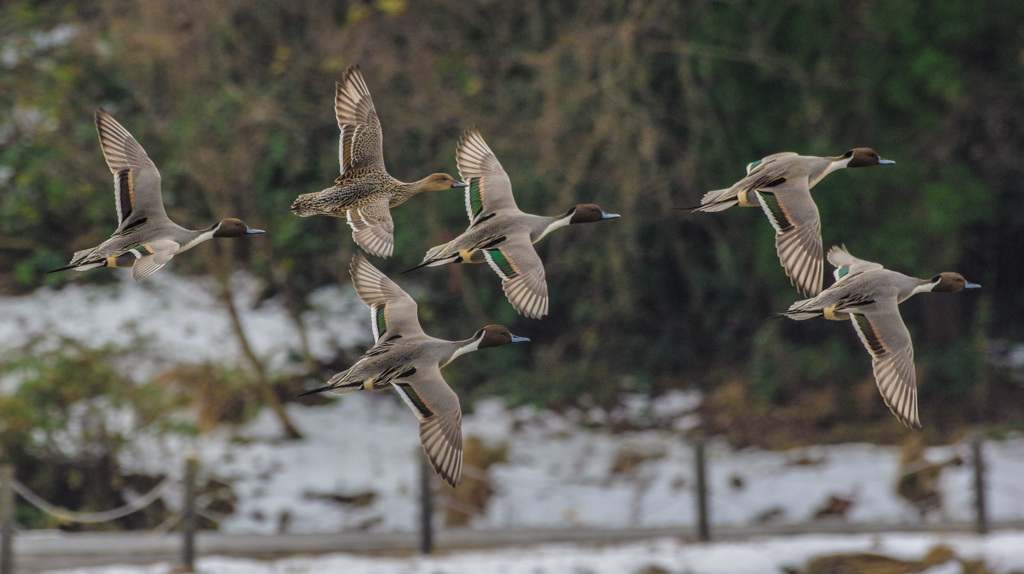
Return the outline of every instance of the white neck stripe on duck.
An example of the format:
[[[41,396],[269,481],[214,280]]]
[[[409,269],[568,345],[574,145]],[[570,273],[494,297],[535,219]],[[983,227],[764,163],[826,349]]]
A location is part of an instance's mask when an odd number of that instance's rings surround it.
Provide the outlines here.
[[[194,238],[179,248],[178,253],[186,251],[200,244],[213,238],[214,235],[222,223],[220,223],[207,230],[202,232]]]
[[[486,333],[482,332],[467,344],[457,349],[452,355],[441,367],[444,367],[456,358],[464,354],[478,350],[485,334]]]
[[[853,158],[852,154],[850,157],[840,159],[836,161],[832,161],[821,174],[818,178],[810,182],[810,186],[812,186],[829,174],[840,169],[847,168],[849,163]]]
[[[910,296],[921,293],[933,291],[936,286],[938,285],[942,278],[934,281],[929,281],[919,285],[912,290]]]
[[[571,210],[565,215],[551,222],[540,235],[535,242],[538,241],[554,230],[564,227],[570,224],[571,220],[575,213],[575,209]]]

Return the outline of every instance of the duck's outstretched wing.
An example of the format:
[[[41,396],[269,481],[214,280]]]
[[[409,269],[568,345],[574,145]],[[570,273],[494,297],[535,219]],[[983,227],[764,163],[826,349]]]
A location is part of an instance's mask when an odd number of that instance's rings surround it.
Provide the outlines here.
[[[353,231],[353,237],[356,243],[368,253],[379,257],[386,258],[392,256],[394,243],[394,226],[390,211],[388,199],[383,199],[346,210],[346,216],[349,224]]]
[[[335,110],[340,131],[339,154],[341,177],[345,177],[348,172],[365,168],[373,168],[384,169],[382,145],[382,129],[369,92],[358,65],[352,64],[345,70],[343,81],[336,83]]]
[[[409,335],[424,334],[417,317],[417,304],[406,292],[366,260],[362,254],[357,253],[353,258],[350,268],[354,286],[359,297],[371,309],[371,327],[377,344],[396,335]]]
[[[851,255],[844,245],[833,246],[828,253],[827,258],[830,263],[836,268],[833,274],[837,283],[843,280],[867,271],[883,269],[883,265],[860,259]]]
[[[117,233],[144,219],[151,221],[167,220],[162,200],[161,187],[161,176],[155,165],[135,138],[107,112],[101,109],[95,112],[95,122],[99,139],[106,163],[114,176],[115,203],[118,219]]]
[[[133,266],[132,278],[138,280],[153,273],[170,261],[181,247],[177,242],[167,239],[161,239],[148,242],[126,251],[133,253],[138,257]]]
[[[509,301],[518,312],[530,318],[540,319],[548,313],[548,293],[543,264],[529,239],[528,235],[524,233],[510,236],[504,241],[493,247],[482,249],[485,259],[493,270],[501,277],[503,289]]]
[[[418,369],[413,374],[392,382],[392,386],[396,389],[420,421],[419,431],[422,447],[438,475],[453,487],[457,486],[461,480],[463,443],[461,429],[462,416],[458,397],[444,380],[438,367],[434,366]]]
[[[897,418],[905,425],[915,428],[920,428],[917,405],[916,378],[911,337],[899,313],[896,301],[892,300],[890,304],[879,307],[869,314],[852,314],[852,322],[861,340],[873,359],[873,372],[880,392],[886,404]]]
[[[508,176],[478,131],[474,129],[465,131],[457,145],[456,159],[460,177],[469,184],[465,192],[466,207],[471,227],[483,219],[499,210],[506,209],[518,209],[513,196],[510,181]]]
[[[786,179],[768,188],[755,191],[763,209],[776,232],[775,241],[780,261],[792,283],[806,297],[813,297],[822,291],[823,277],[823,262],[820,218],[817,207],[810,195],[807,176],[795,179]]]

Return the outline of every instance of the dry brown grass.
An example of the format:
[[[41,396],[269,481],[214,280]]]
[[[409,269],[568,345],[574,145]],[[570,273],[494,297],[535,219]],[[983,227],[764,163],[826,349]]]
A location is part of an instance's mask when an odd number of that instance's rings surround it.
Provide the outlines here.
[[[445,507],[444,522],[446,527],[468,525],[474,514],[482,513],[494,492],[487,471],[493,464],[507,460],[507,447],[503,445],[490,449],[477,436],[466,436],[463,447],[463,464],[465,469],[460,486],[454,489],[443,486],[444,490],[456,508]]]
[[[815,558],[809,562],[802,574],[908,574],[922,571],[955,558],[954,552],[947,547],[939,545],[931,549],[925,557],[917,561],[900,560],[881,555],[868,553],[837,554]]]

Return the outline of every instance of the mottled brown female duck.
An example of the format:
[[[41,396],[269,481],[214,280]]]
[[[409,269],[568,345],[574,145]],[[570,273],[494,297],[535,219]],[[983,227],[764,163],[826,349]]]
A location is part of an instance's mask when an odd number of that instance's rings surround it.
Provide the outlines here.
[[[300,216],[324,215],[347,218],[357,244],[368,253],[382,257],[389,257],[393,251],[393,236],[394,226],[390,210],[415,195],[425,191],[436,191],[467,186],[446,173],[435,173],[413,183],[404,183],[390,176],[384,168],[381,126],[368,89],[358,66],[352,64],[345,72],[343,81],[336,84],[335,110],[340,132],[340,157],[341,174],[332,187],[319,192],[300,195],[291,206],[292,212]]]

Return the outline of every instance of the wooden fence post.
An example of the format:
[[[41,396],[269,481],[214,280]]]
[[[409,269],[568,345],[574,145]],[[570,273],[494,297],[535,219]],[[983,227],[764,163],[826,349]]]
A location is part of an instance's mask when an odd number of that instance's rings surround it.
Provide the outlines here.
[[[434,506],[432,480],[433,471],[421,448],[416,447],[416,455],[419,461],[420,503],[420,550],[422,554],[431,554],[434,546],[433,519]]]
[[[700,541],[706,542],[711,540],[708,500],[708,492],[706,472],[706,451],[704,438],[700,437],[695,440],[694,444],[695,474],[695,491],[697,515],[697,534]]]
[[[198,462],[195,456],[188,456],[185,461],[183,510],[182,519],[182,572],[195,572],[195,541],[198,524],[196,510],[196,485],[198,470]]]
[[[14,574],[13,542],[14,530],[14,502],[14,486],[15,474],[13,465],[5,464],[0,467],[0,574]]]
[[[974,477],[973,483],[975,494],[975,529],[978,534],[987,534],[989,529],[988,527],[987,506],[985,478],[985,467],[982,448],[982,438],[980,433],[975,433],[971,440],[971,446]]]

